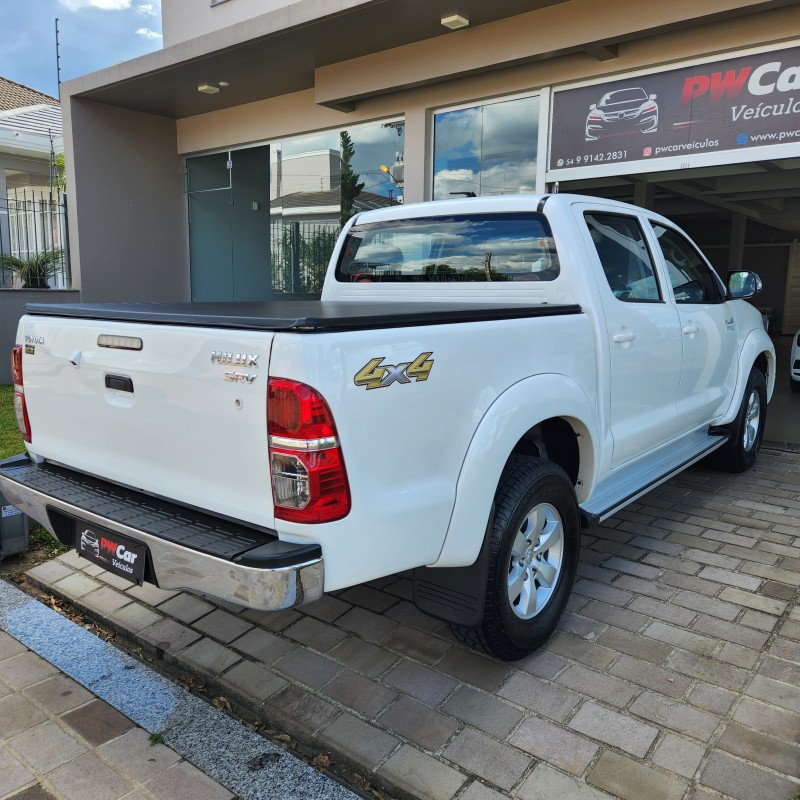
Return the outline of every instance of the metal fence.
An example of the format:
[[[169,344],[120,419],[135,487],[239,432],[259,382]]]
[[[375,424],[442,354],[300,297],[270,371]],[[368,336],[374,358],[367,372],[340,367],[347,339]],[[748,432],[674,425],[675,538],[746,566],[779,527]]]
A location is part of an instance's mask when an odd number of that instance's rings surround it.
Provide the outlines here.
[[[323,280],[340,230],[339,224],[334,222],[326,223],[288,222],[281,219],[274,219],[271,223],[271,260],[272,288],[275,293],[296,294],[317,294],[321,292]]]
[[[53,195],[52,201],[46,195],[23,191],[14,191],[6,198],[0,198],[0,288],[70,289],[70,274],[66,195]]]

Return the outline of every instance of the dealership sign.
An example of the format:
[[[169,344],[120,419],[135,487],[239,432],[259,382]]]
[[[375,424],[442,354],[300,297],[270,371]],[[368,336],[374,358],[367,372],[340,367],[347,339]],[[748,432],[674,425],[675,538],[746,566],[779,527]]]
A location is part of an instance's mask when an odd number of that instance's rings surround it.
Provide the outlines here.
[[[800,144],[800,46],[787,49],[760,53],[554,92],[549,171],[567,170],[604,164],[620,164],[735,150],[740,151],[768,146]]]

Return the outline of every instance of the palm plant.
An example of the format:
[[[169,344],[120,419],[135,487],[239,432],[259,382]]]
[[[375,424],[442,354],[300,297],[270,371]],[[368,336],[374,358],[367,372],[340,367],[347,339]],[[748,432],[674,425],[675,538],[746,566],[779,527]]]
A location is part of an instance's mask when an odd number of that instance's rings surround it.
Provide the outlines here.
[[[14,256],[6,254],[0,254],[0,264],[4,270],[9,269],[14,273],[18,281],[22,283],[22,288],[43,289],[49,289],[49,279],[59,273],[62,269],[63,250],[59,247],[54,249],[31,254],[27,256]]]

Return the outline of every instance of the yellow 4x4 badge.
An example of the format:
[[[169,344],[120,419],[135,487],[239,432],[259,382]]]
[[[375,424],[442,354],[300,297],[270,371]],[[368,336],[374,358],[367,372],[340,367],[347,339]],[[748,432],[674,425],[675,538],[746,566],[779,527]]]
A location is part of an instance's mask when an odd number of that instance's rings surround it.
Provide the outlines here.
[[[412,378],[416,381],[424,381],[428,379],[434,362],[430,357],[433,352],[426,352],[421,354],[412,361],[395,365],[382,364],[384,357],[372,358],[354,377],[354,381],[357,386],[365,386],[369,389],[385,388],[396,382],[402,384],[410,383]]]

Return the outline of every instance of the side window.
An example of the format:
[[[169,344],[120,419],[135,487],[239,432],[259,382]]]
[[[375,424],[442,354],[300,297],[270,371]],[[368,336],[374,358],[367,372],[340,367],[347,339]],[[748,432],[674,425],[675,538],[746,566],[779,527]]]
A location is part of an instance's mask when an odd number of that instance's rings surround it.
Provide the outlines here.
[[[634,217],[596,212],[585,213],[585,219],[608,283],[615,297],[623,302],[657,302],[661,300],[661,295],[649,252],[638,220]]]
[[[657,223],[651,223],[665,261],[676,302],[680,304],[718,303],[725,299],[725,289],[720,280],[693,245],[682,235]]]

